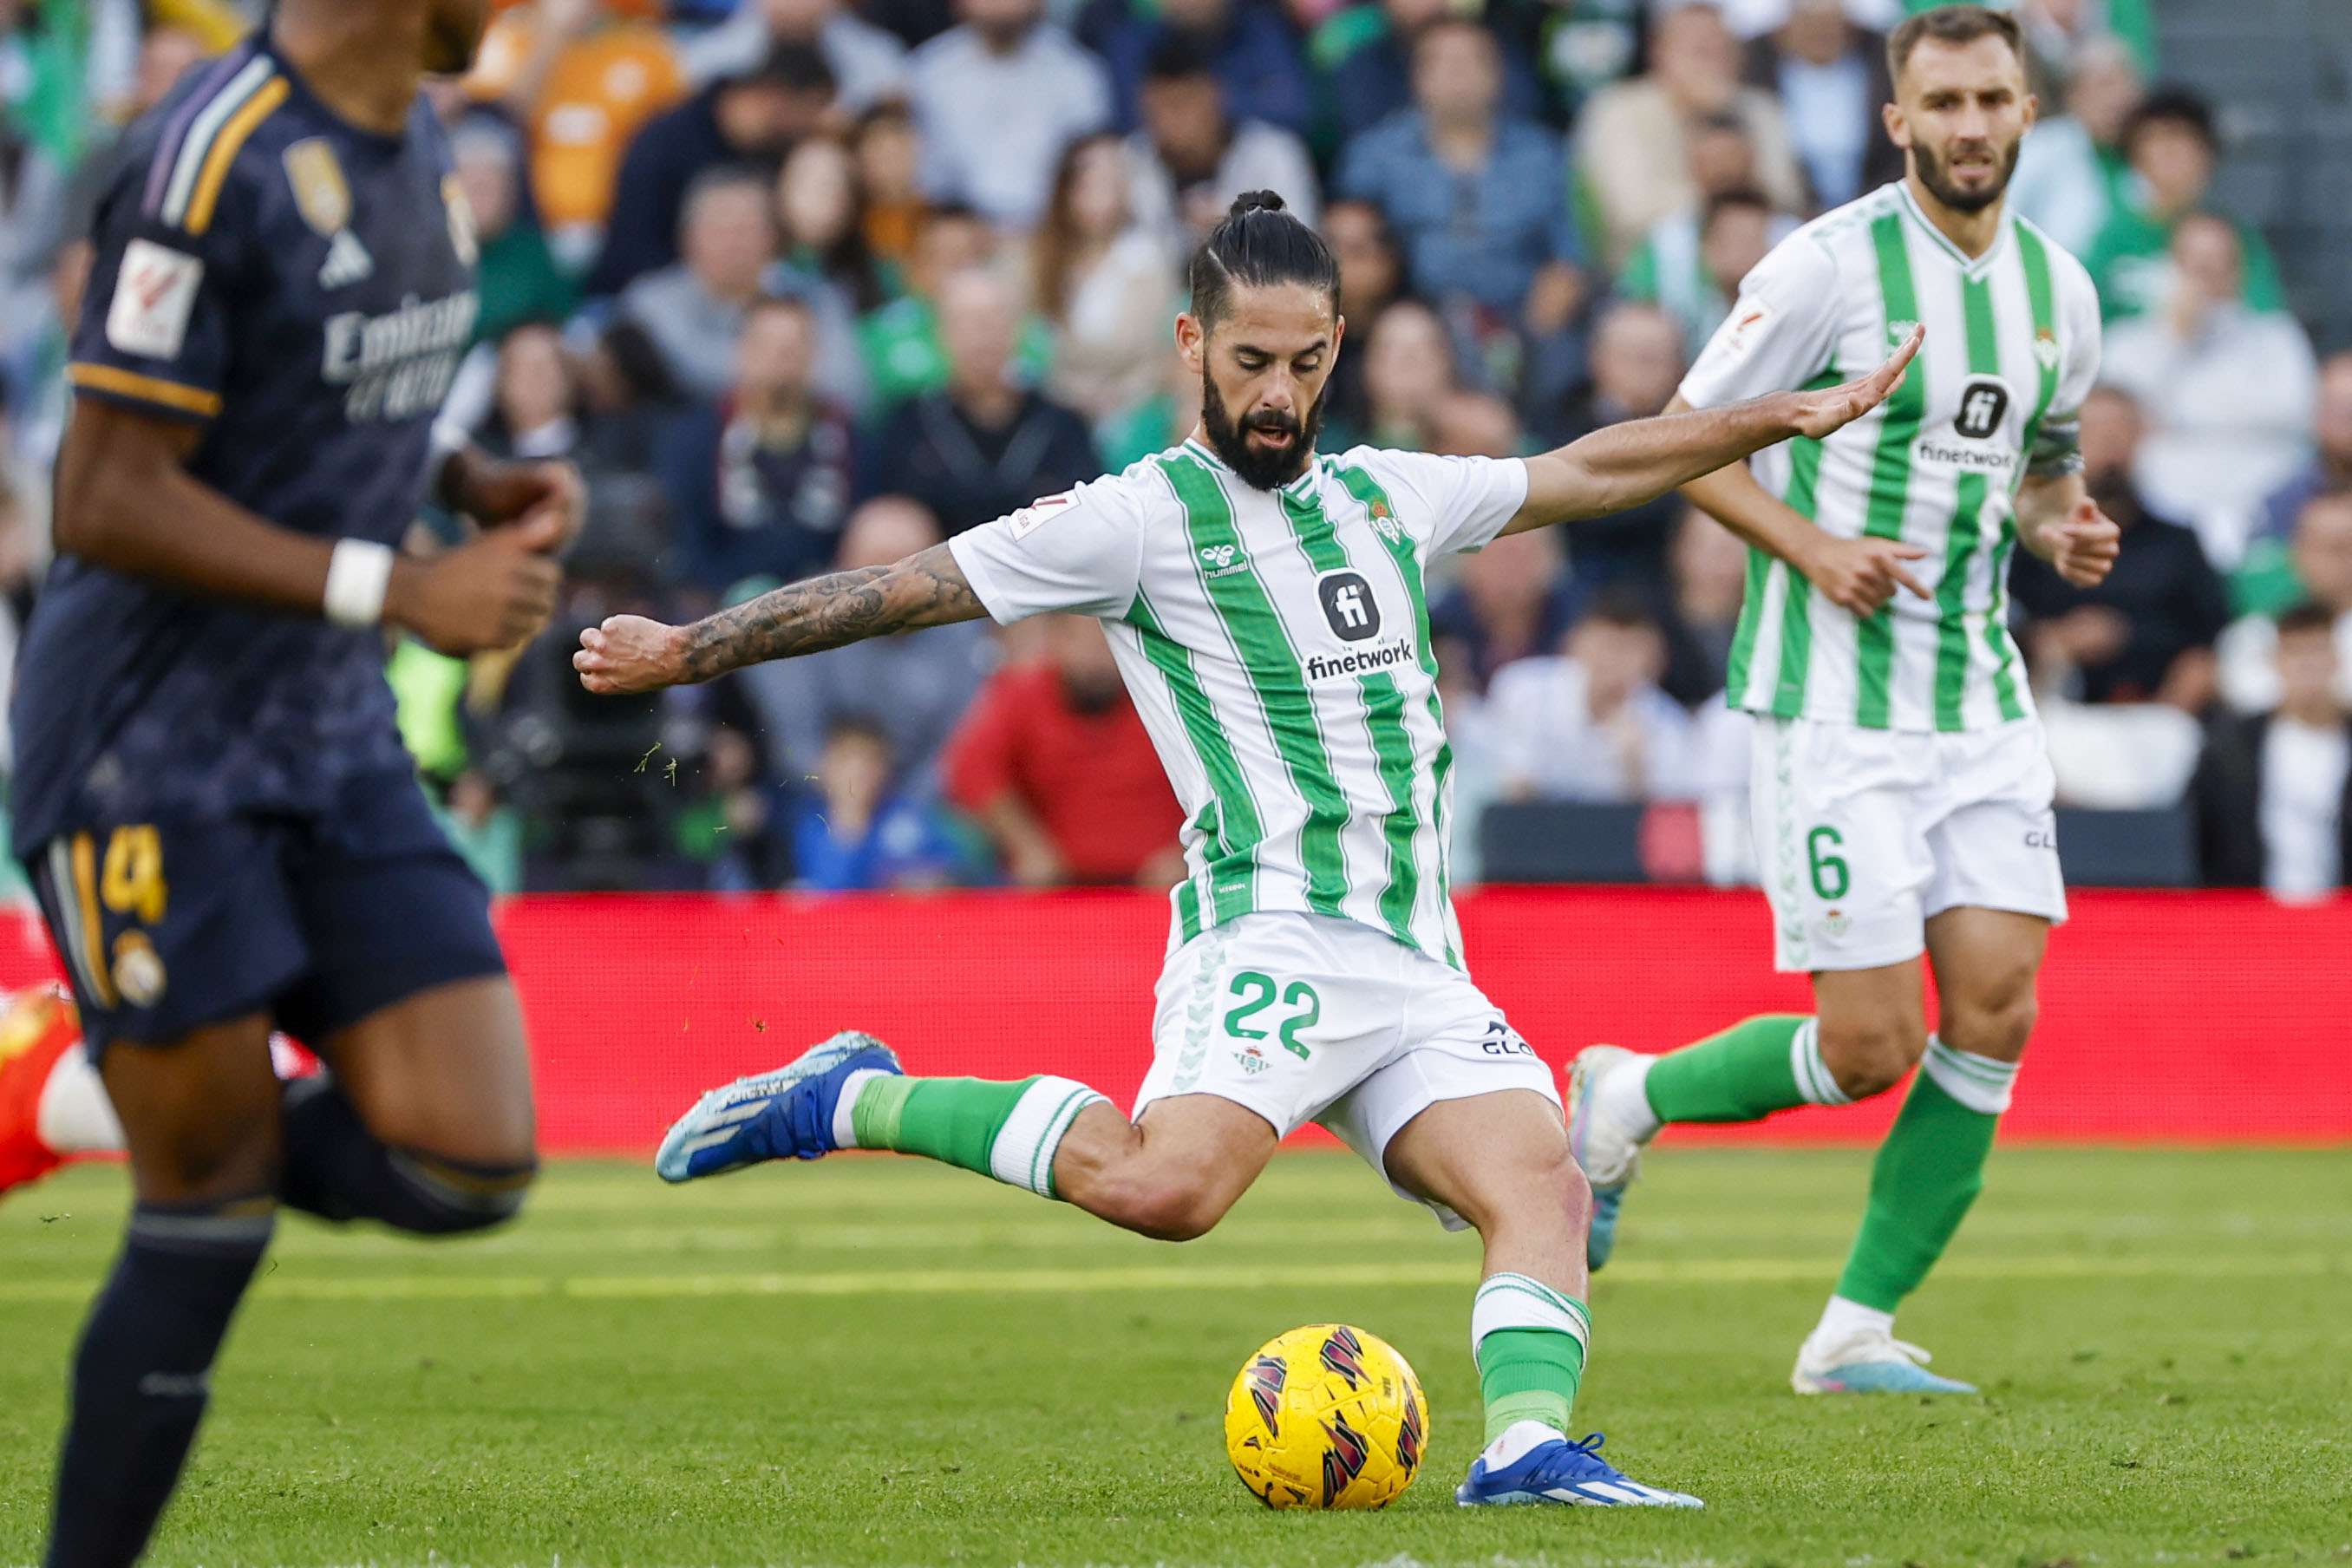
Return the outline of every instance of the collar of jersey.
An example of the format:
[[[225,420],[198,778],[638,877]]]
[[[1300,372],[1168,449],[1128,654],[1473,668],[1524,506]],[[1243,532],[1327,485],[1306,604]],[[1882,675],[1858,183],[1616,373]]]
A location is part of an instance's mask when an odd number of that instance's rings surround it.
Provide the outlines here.
[[[1188,437],[1180,445],[1180,449],[1207,464],[1218,474],[1239,476],[1205,444]],[[1310,460],[1298,478],[1278,488],[1277,493],[1302,493],[1313,479],[1321,458],[1319,454],[1310,457]]]
[[[1976,277],[1988,269],[2003,255],[2013,225],[2004,205],[2003,220],[2000,226],[1993,245],[1980,257],[1970,258],[1938,228],[1918,205],[1909,188],[1907,180],[1897,180],[1895,185],[1902,208],[1932,242],[1960,266],[1967,274]]]

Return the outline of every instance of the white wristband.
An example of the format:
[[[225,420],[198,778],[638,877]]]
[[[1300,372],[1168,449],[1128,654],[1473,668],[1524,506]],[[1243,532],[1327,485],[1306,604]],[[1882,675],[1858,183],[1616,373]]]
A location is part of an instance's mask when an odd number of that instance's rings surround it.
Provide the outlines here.
[[[348,537],[338,541],[333,548],[324,589],[322,605],[325,618],[340,626],[364,628],[380,624],[396,553],[389,545]]]

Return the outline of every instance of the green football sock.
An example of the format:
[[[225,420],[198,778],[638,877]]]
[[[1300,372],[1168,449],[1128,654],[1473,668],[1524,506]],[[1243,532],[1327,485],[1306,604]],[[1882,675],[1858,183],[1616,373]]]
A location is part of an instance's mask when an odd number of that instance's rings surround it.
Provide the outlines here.
[[[1650,1107],[1661,1122],[1744,1122],[1797,1105],[1848,1103],[1821,1058],[1815,1020],[1801,1015],[1764,1015],[1747,1019],[1714,1036],[1657,1058],[1648,1068],[1645,1091]]]
[[[1491,1444],[1514,1424],[1532,1420],[1566,1434],[1586,1358],[1591,1320],[1584,1303],[1520,1274],[1498,1273],[1483,1281],[1474,1300],[1473,1332],[1486,1418],[1485,1443]]]
[[[1955,1050],[1933,1039],[1895,1123],[1876,1155],[1864,1218],[1837,1287],[1837,1296],[1890,1314],[1920,1284],[1950,1241],[1979,1193],[2000,1111],[2006,1109],[2017,1066]]]
[[[965,1078],[915,1078],[878,1073],[859,1084],[851,1109],[851,1146],[922,1155],[1053,1197],[1052,1165],[1057,1147],[1080,1112],[1107,1098],[1072,1079],[1043,1076],[1008,1083]]]

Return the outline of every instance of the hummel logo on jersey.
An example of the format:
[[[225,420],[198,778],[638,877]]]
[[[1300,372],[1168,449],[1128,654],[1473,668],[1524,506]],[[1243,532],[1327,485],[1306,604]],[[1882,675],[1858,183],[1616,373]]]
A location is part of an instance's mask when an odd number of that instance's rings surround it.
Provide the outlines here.
[[[1209,568],[1206,574],[1211,580],[1248,570],[1249,561],[1237,544],[1221,544],[1200,549],[1201,561]]]
[[[1986,439],[2000,429],[2010,403],[2010,395],[2005,384],[1997,378],[1980,376],[1970,379],[1963,391],[1955,426],[1959,434],[1972,439]]]
[[[336,289],[362,280],[373,273],[373,259],[366,248],[349,229],[336,231],[330,242],[327,257],[319,272],[318,280],[321,289]]]
[[[1381,626],[1380,612],[1366,578],[1353,572],[1339,572],[1324,576],[1318,584],[1322,607],[1332,630],[1343,640],[1353,642],[1363,641],[1378,636]]]

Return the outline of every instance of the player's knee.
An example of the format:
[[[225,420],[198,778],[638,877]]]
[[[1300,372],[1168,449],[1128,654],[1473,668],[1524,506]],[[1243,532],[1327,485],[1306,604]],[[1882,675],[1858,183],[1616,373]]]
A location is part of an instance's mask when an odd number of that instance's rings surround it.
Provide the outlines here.
[[[1227,1205],[1210,1191],[1196,1184],[1163,1175],[1146,1174],[1114,1186],[1096,1211],[1121,1226],[1154,1239],[1175,1242],[1190,1241],[1208,1234],[1223,1216]]]
[[[405,1199],[383,1216],[400,1229],[425,1236],[459,1235],[490,1228],[516,1217],[539,1168],[535,1157],[503,1163],[459,1161],[414,1149],[394,1148],[387,1152]]]
[[[2038,1000],[2030,979],[1987,996],[1969,998],[1954,1005],[1948,1003],[1939,1022],[1939,1038],[1950,1048],[2008,1062],[2020,1059],[2038,1021]]]
[[[1824,1016],[1820,1025],[1821,1056],[1841,1092],[1850,1100],[1866,1099],[1892,1089],[1915,1067],[1927,1047],[1924,1029],[1914,1021],[1891,1019],[1834,1020]]]

